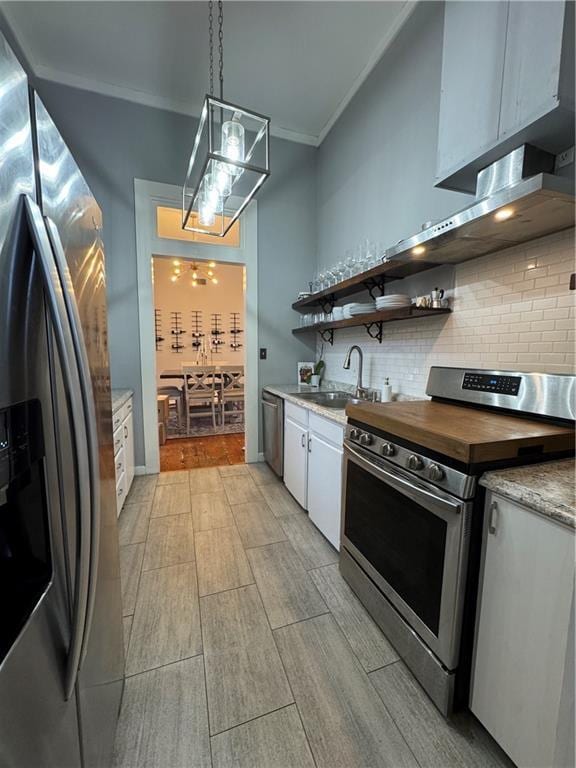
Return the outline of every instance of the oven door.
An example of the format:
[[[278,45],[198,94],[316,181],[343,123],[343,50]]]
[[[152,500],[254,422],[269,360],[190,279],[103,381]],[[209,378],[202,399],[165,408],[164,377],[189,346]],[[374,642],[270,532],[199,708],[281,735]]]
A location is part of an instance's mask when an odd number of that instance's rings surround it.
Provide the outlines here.
[[[455,669],[458,662],[472,505],[437,489],[393,465],[345,441],[344,466],[342,544],[430,649],[448,669]]]

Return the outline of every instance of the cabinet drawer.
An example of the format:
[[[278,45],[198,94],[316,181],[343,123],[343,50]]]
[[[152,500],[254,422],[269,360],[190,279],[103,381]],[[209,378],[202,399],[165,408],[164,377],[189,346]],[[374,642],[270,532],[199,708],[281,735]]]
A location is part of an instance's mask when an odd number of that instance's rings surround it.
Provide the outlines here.
[[[308,424],[309,411],[305,408],[296,405],[290,402],[285,401],[285,416],[292,418],[292,420],[297,422],[306,427]]]
[[[117,479],[116,488],[117,517],[120,513],[127,494],[126,483],[126,475],[123,471]]]
[[[113,412],[113,432],[117,429],[133,410],[133,398],[131,397],[119,408]]]
[[[114,461],[115,463],[115,475],[118,482],[119,477],[126,471],[125,460],[125,450],[122,446],[119,451],[115,455]]]
[[[114,455],[116,456],[123,446],[123,428],[121,423],[113,434],[113,439]]]
[[[112,428],[114,433],[119,428],[122,422],[122,414],[123,408],[121,408],[114,412],[113,411],[112,420]]]
[[[314,413],[309,413],[309,429],[319,435],[320,435],[337,446],[342,447],[343,443],[344,427],[338,424],[322,417]]]

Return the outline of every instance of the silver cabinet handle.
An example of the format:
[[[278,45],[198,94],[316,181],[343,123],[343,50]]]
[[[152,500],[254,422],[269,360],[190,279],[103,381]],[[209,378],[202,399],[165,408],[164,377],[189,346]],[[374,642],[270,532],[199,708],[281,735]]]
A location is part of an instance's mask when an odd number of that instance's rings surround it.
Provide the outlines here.
[[[488,530],[490,534],[496,534],[497,530],[498,509],[498,505],[496,501],[493,501],[490,505],[489,509],[489,513]]]
[[[301,437],[301,447],[305,447],[306,440],[306,436],[304,432]]]
[[[309,435],[308,440],[308,452],[310,453],[312,452],[311,449],[312,438]]]
[[[64,297],[65,292],[40,210],[30,198],[26,197],[25,202],[27,221],[44,280],[46,300],[60,358],[73,436],[79,517],[79,564],[76,577],[73,626],[67,663],[65,686],[65,696],[68,700],[74,688],[80,656],[82,638],[87,614],[90,571],[90,560],[92,529],[90,524],[91,508],[91,495],[89,442],[82,391],[82,385],[71,327]]]
[[[116,466],[116,470],[119,472],[121,472],[122,468],[122,462],[117,462]]]
[[[74,655],[78,655],[78,661],[70,671],[67,690],[67,699],[72,694],[78,669],[86,654],[95,605],[100,538],[100,463],[95,401],[87,352],[72,280],[57,226],[46,216],[45,223],[54,259],[59,275],[76,357],[76,362],[79,372],[88,449],[88,455],[90,500],[89,517],[81,522],[88,525],[90,532],[89,536],[90,548],[88,559],[88,585],[85,617],[81,637],[75,636],[72,648]]]
[[[124,426],[124,436],[127,440],[128,436],[128,428],[125,424]]]

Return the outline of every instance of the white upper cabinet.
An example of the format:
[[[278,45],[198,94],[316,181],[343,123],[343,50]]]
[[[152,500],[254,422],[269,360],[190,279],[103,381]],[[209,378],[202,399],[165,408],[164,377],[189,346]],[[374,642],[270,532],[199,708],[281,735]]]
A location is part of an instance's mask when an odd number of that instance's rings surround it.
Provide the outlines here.
[[[504,138],[527,124],[536,120],[557,107],[560,99],[561,56],[565,10],[565,2],[540,2],[517,0],[509,4],[507,33],[499,133]]]
[[[479,2],[472,0],[466,2],[445,2],[444,34],[436,182],[438,186],[474,192],[477,172],[523,143],[531,143],[548,152],[557,153],[572,145],[574,130],[574,4],[563,0],[552,0]]]
[[[501,2],[446,2],[445,7],[444,35],[437,163],[437,177],[442,178],[466,160],[492,145],[497,140],[506,38],[507,3]]]

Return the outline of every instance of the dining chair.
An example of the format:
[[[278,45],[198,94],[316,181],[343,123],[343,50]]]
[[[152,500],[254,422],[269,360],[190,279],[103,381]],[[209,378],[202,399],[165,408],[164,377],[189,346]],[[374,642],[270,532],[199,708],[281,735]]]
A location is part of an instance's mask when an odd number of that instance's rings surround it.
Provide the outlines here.
[[[221,424],[224,425],[227,415],[236,415],[241,414],[244,420],[244,401],[245,397],[244,386],[244,366],[240,365],[221,366],[218,369],[220,377],[218,397],[221,416]],[[229,410],[226,410],[226,405],[230,406]]]
[[[192,419],[211,416],[213,428],[216,429],[216,407],[218,399],[217,390],[218,379],[215,366],[195,366],[182,366],[185,383],[184,390],[185,398],[186,420],[187,434],[190,434],[190,423]]]
[[[175,409],[176,411],[178,422],[178,429],[181,429],[183,419],[184,407],[183,388],[175,386],[162,386],[157,388],[157,396],[168,396],[168,410]]]

